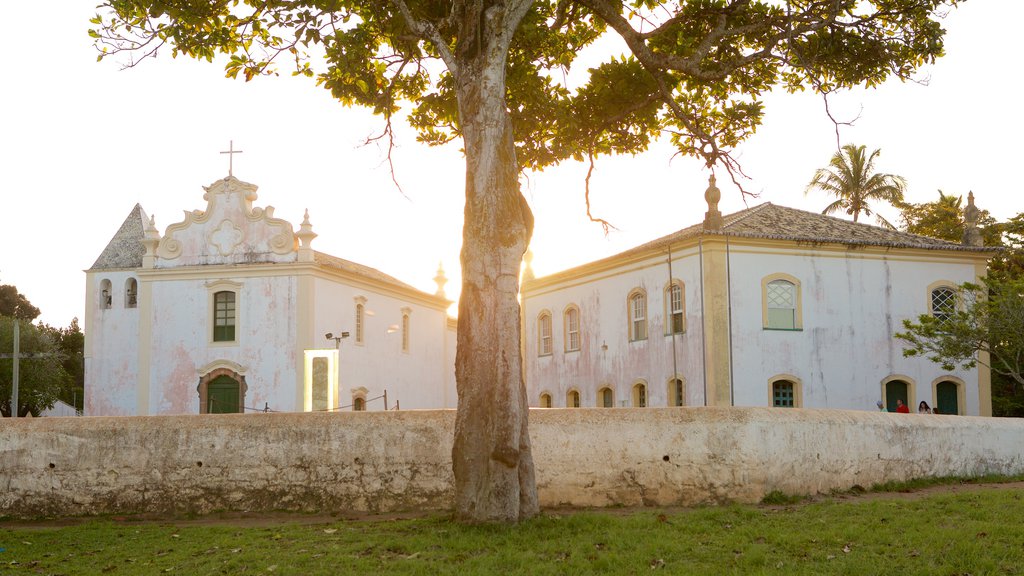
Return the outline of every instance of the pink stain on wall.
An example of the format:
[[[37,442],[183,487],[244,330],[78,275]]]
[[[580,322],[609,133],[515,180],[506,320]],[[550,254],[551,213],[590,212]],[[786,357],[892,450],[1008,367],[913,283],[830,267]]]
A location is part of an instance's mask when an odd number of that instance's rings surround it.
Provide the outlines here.
[[[197,413],[198,399],[196,388],[198,381],[195,362],[186,349],[180,344],[171,351],[169,358],[171,366],[168,376],[152,384],[161,390],[161,402],[157,412],[171,414],[188,414]]]

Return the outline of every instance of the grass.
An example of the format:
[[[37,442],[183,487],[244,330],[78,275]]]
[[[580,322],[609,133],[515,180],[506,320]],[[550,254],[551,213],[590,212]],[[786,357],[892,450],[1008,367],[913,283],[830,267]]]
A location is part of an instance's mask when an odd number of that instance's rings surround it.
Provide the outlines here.
[[[88,519],[70,526],[0,527],[0,574],[97,574],[268,574],[291,575],[344,574],[633,574],[656,572],[683,574],[1022,574],[1024,570],[1024,489],[1001,489],[944,493],[911,498],[889,497],[833,499],[793,506],[732,506],[689,509],[600,512],[548,513],[517,526],[461,526],[441,517],[245,527],[228,523]]]

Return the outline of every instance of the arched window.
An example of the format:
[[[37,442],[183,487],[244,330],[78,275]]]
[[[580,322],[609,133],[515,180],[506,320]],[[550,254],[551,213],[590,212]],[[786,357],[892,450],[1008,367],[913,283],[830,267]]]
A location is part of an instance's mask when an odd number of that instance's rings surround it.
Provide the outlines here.
[[[930,297],[930,306],[931,314],[938,320],[943,322],[949,319],[952,315],[956,308],[957,295],[954,288],[947,286],[941,286],[931,290]]]
[[[599,407],[609,408],[614,407],[614,394],[610,387],[605,387],[600,389],[598,393],[598,397]]]
[[[570,390],[567,394],[566,402],[566,406],[570,408],[579,408],[581,405],[580,399],[580,395],[579,391],[575,390]]]
[[[353,401],[353,411],[366,411],[366,399],[360,396],[356,396]]]
[[[580,333],[579,310],[576,306],[572,305],[564,311],[565,349],[566,352],[574,352],[580,350]]]
[[[552,408],[552,398],[550,394],[546,393],[542,393],[540,396],[540,407],[545,408]]]
[[[103,279],[100,284],[100,290],[99,309],[110,309],[112,304],[112,285],[110,279]]]
[[[133,278],[129,278],[126,280],[125,291],[125,308],[137,308],[138,288],[137,280]]]
[[[952,415],[960,415],[963,407],[963,396],[964,392],[963,383],[951,377],[947,377],[941,379],[934,384],[934,400],[933,413],[937,414]]]
[[[236,315],[236,293],[232,291],[220,291],[213,294],[214,302],[214,314],[213,337],[213,342],[230,342],[235,341]]]
[[[668,396],[670,406],[685,406],[685,390],[683,380],[679,378],[676,378],[668,381]]]
[[[411,310],[407,308],[403,308],[402,313],[401,335],[402,341],[401,343],[403,352],[408,353],[410,348],[410,320]]]
[[[683,285],[681,281],[675,280],[665,289],[666,335],[685,333],[685,313],[684,290]]]
[[[633,407],[648,407],[647,390],[646,384],[640,382],[633,386],[632,395]]]
[[[800,285],[798,279],[785,274],[774,274],[766,277],[762,280],[763,318],[763,327],[767,329],[788,330],[797,330],[802,329],[802,319]]]
[[[647,338],[647,312],[646,293],[640,289],[636,289],[630,293],[627,301],[629,318],[629,337],[631,341],[643,340]]]
[[[207,384],[206,409],[206,414],[242,413],[242,406],[239,382],[230,376],[222,375],[215,378]]]
[[[769,379],[769,405],[773,407],[802,407],[802,383],[798,377],[788,374],[780,374]]]
[[[888,412],[896,412],[899,404],[906,406],[908,410],[911,408],[910,401],[916,397],[915,383],[913,379],[908,376],[902,375],[894,375],[883,379],[882,384],[883,396],[886,408]],[[916,412],[916,406],[913,407]]]
[[[355,343],[361,345],[365,343],[365,320],[366,312],[365,308],[366,298],[360,296],[355,299]]]
[[[539,314],[538,319],[538,354],[543,356],[552,354],[552,320],[550,312],[544,311]]]

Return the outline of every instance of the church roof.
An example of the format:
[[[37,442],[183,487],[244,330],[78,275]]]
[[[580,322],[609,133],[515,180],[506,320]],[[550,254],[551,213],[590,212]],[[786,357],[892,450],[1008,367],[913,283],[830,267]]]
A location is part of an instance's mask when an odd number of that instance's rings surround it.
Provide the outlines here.
[[[142,266],[142,260],[146,251],[144,246],[141,242],[144,236],[144,226],[145,214],[140,204],[137,203],[107,245],[90,269],[95,270],[100,269],[137,268]]]
[[[627,251],[622,254],[632,253],[707,234],[715,234],[736,237],[783,240],[816,244],[827,243],[851,246],[870,246],[974,252],[992,252],[994,248],[976,247],[863,223],[856,223],[840,218],[767,203],[762,204],[724,216],[724,224],[721,230],[706,230],[702,222]]]
[[[376,269],[318,251],[314,251],[314,261],[322,266],[361,276],[373,280],[420,293],[427,294],[421,290],[403,282]]]

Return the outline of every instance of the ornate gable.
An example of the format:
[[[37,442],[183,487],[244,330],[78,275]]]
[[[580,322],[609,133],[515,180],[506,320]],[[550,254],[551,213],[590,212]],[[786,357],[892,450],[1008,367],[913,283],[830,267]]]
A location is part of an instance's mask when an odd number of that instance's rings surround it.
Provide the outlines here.
[[[208,202],[206,210],[186,211],[184,220],[168,227],[156,250],[156,268],[202,265],[294,262],[298,259],[297,242],[291,223],[273,216],[274,209],[271,205],[265,208],[253,207],[252,203],[257,199],[257,186],[229,176],[205,188],[204,200]]]

